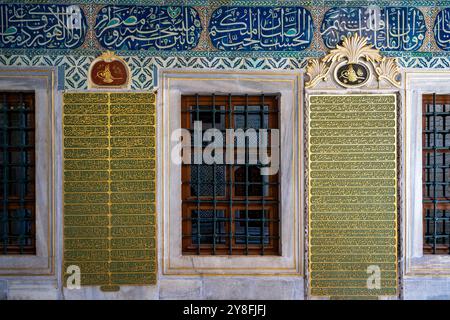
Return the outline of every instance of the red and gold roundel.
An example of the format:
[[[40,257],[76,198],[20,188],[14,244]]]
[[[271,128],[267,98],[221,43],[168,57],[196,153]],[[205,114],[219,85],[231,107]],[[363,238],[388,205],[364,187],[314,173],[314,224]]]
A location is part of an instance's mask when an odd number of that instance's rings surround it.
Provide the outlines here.
[[[90,86],[94,88],[113,88],[115,87],[120,88],[124,88],[128,87],[129,81],[129,70],[127,65],[124,60],[114,55],[114,53],[108,51],[103,54],[92,62],[89,72],[90,82]]]

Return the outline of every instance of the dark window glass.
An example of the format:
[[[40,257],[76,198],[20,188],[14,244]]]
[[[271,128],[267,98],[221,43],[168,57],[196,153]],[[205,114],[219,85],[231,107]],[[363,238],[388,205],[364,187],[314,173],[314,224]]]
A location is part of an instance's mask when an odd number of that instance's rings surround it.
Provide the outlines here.
[[[450,248],[450,149],[450,95],[432,95],[428,94],[423,96],[423,131],[422,135],[423,139],[423,185],[424,253],[431,254],[450,254]]]
[[[35,137],[34,119],[35,105],[34,93],[16,92],[0,92],[0,254],[36,254],[35,237],[35,149],[34,143]]]
[[[191,131],[191,142],[194,147],[194,121],[202,121],[202,133],[211,128],[219,129],[225,145],[226,139],[226,129],[256,130],[256,135],[249,135],[239,143],[236,138],[233,143],[234,159],[233,164],[224,162],[210,164],[200,163],[182,164],[182,208],[183,254],[210,255],[214,254],[229,255],[279,255],[279,175],[261,175],[260,170],[263,166],[259,161],[252,163],[249,159],[251,154],[257,152],[254,148],[258,142],[258,129],[267,129],[270,137],[270,129],[279,129],[278,97],[274,95],[238,95],[192,95],[182,97],[182,112],[181,117],[182,127]],[[239,147],[244,153],[244,161],[237,164],[237,154]],[[202,151],[211,143],[202,141],[201,145]],[[192,160],[194,158],[194,149],[191,149]],[[271,155],[270,146],[267,154]]]

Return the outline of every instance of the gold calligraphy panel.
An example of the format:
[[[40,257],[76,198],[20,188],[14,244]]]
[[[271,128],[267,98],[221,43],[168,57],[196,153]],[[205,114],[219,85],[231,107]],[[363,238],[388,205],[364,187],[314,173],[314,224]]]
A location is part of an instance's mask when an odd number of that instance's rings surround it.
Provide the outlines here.
[[[64,161],[64,271],[71,265],[79,266],[81,273],[81,285],[100,285],[103,291],[117,291],[120,285],[148,285],[156,283],[156,222],[155,199],[156,186],[155,95],[151,93],[65,93],[64,98],[63,127]],[[71,275],[67,273],[65,280]]]
[[[397,295],[397,220],[396,109],[397,103],[395,94],[380,94],[358,95],[309,95],[309,254],[310,292],[312,296],[327,296],[333,298],[362,298]]]

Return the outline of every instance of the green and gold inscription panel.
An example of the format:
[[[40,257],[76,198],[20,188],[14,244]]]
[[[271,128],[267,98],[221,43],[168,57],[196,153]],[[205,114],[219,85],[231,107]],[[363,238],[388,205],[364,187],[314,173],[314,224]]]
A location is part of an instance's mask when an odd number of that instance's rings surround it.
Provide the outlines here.
[[[309,95],[309,251],[310,295],[315,296],[325,296],[336,298],[391,296],[397,294],[397,213],[396,116],[397,100],[395,94],[378,94],[358,95]]]
[[[72,264],[81,268],[81,286],[98,285],[105,291],[118,290],[120,285],[148,285],[156,283],[156,218],[155,205],[156,179],[155,175],[156,157],[155,125],[156,117],[154,93],[98,93],[64,93],[63,131],[64,159],[64,271]]]

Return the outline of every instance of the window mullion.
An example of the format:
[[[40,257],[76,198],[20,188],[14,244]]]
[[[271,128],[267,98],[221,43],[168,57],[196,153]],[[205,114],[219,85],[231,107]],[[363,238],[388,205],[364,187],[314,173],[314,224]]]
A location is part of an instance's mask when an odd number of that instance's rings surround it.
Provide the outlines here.
[[[2,161],[2,178],[0,182],[2,187],[1,197],[0,228],[0,243],[2,250],[1,254],[33,254],[36,248],[35,233],[35,187],[30,186],[34,181],[34,146],[29,143],[30,137],[34,135],[34,124],[28,124],[27,117],[34,119],[34,93],[17,93],[3,92],[0,113],[2,117],[2,124],[0,129],[2,133],[1,149]],[[28,183],[31,188],[28,193]]]
[[[262,176],[261,183],[261,195],[262,199],[261,202],[262,206],[261,215],[261,231],[260,229],[261,236],[260,240],[261,246],[261,255],[264,255],[265,230],[265,200],[266,176]],[[265,129],[266,129],[264,119],[265,115],[264,113],[265,109],[264,94],[261,95],[260,117],[260,121],[262,125],[261,127]],[[267,118],[270,118],[269,113],[268,114]],[[258,147],[262,146],[261,145],[261,141],[260,144]],[[267,111],[269,112],[269,108]]]
[[[22,219],[23,220],[16,224],[20,227],[18,240],[20,253],[23,253],[23,247],[25,239],[25,235],[26,217],[24,205],[24,179],[23,170],[27,168],[26,157],[24,153],[24,146],[25,144],[27,131],[26,130],[26,124],[24,120],[24,113],[25,107],[22,94],[19,97],[18,115],[19,121],[19,132],[20,140],[19,144],[20,156],[20,161],[18,171],[17,169],[18,174],[17,178],[18,182],[19,200],[19,209],[17,213],[17,219]]]
[[[214,160],[213,165],[213,235],[212,239],[213,245],[213,253],[215,256],[216,252],[216,214],[217,210],[216,187],[217,180],[216,182],[216,164]],[[212,126],[214,129],[216,125],[215,118],[216,113],[215,102],[215,96],[213,93],[212,98],[213,116],[212,122]],[[215,140],[214,143],[216,142]]]
[[[192,117],[197,121],[203,121],[202,132],[208,128],[221,129],[225,121],[225,129],[241,129],[246,137],[239,137],[238,141],[243,140],[244,145],[237,146],[245,152],[244,163],[232,163],[226,163],[222,166],[215,162],[211,164],[197,163],[190,166],[198,172],[192,172],[190,188],[183,188],[183,210],[197,208],[189,220],[197,221],[197,225],[187,226],[187,219],[182,229],[188,232],[183,238],[183,253],[192,254],[221,254],[226,253],[230,255],[270,254],[277,253],[278,249],[270,239],[279,239],[278,231],[273,224],[278,224],[278,210],[274,208],[278,203],[278,191],[271,194],[270,199],[266,199],[271,181],[265,176],[260,175],[261,162],[249,163],[258,148],[252,144],[258,142],[258,129],[268,129],[267,116],[270,120],[270,112],[265,109],[266,99],[265,95],[253,96],[247,94],[235,95],[205,95],[195,94],[190,96],[182,96],[183,106],[189,108],[186,104],[190,104]],[[190,174],[189,167],[183,166],[183,177]],[[256,141],[253,132],[249,133],[248,129],[256,130]],[[225,184],[225,193],[222,197],[222,184]],[[236,140],[227,142],[234,145]],[[199,148],[203,151],[203,142]],[[265,209],[270,203],[270,210]],[[278,185],[278,180],[272,183]],[[188,229],[192,232],[190,237]],[[254,109],[259,105],[259,110]],[[236,145],[232,150],[236,151]],[[224,107],[219,105],[223,103]]]
[[[196,163],[197,169],[197,190],[196,194],[197,198],[197,254],[200,255],[201,249],[200,247],[201,243],[201,231],[200,204],[200,164]],[[196,100],[196,121],[199,121],[200,117],[199,102],[199,98],[198,94],[195,96]],[[202,150],[202,145],[200,141],[200,150]],[[198,147],[196,144],[196,151],[197,153],[199,145]],[[198,155],[196,154],[195,155],[195,159],[197,159]]]
[[[433,234],[434,232],[433,241],[433,254],[437,253],[436,252],[436,244],[437,246],[436,239],[437,231],[436,229],[437,225],[436,214],[436,200],[437,202],[436,195],[436,171],[437,167],[436,158],[437,155],[436,150],[437,145],[436,140],[436,130],[437,132],[436,125],[436,94],[433,94],[433,141],[434,145],[433,152],[433,183],[434,181],[433,190]]]
[[[248,255],[249,235],[249,210],[248,206],[249,202],[249,174],[248,170],[249,164],[249,139],[247,136],[245,139],[245,197],[245,254]],[[244,132],[248,131],[248,108],[249,110],[248,101],[248,96],[246,93],[245,98],[245,103],[244,124]]]
[[[233,224],[233,205],[234,187],[233,182],[234,184],[234,178],[233,163],[229,164],[230,180],[229,187],[230,187],[229,210],[229,217],[228,215],[229,221],[229,254],[232,255],[233,251],[233,234],[235,230],[235,228]],[[233,121],[233,113],[232,96],[230,93],[228,96],[229,122],[229,128],[234,128]],[[234,149],[234,140],[232,143]],[[233,161],[231,162],[234,162],[234,158]]]
[[[10,180],[9,173],[9,155],[8,151],[9,143],[9,131],[8,127],[10,124],[8,109],[9,109],[6,93],[3,96],[3,104],[4,120],[5,122],[3,127],[2,125],[3,135],[3,166],[3,197],[2,202],[3,206],[2,215],[2,230],[3,254],[7,254],[8,252],[9,239],[8,235],[9,219],[8,201],[9,193],[9,186],[8,181]]]

